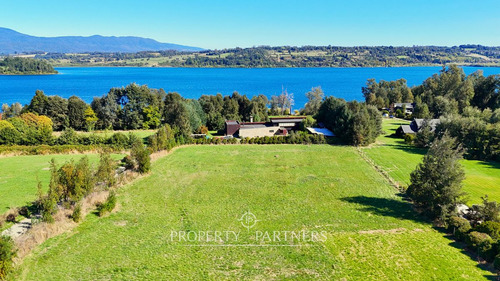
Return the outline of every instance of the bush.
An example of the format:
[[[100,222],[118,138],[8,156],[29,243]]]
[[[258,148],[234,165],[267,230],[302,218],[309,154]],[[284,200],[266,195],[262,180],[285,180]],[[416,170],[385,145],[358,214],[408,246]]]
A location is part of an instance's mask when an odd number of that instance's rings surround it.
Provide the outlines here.
[[[408,145],[413,145],[415,141],[416,137],[414,134],[406,134],[405,133],[404,138],[405,143],[410,144]]]
[[[475,231],[471,231],[467,236],[467,241],[466,241],[468,246],[474,249],[476,249],[479,255],[487,260],[491,260],[492,258],[492,250],[493,240],[488,234]]]
[[[128,146],[129,146],[129,136],[128,138],[125,134],[118,132],[119,133],[114,133],[108,140],[108,144],[109,144],[114,147],[119,148],[124,148]]]
[[[27,218],[31,216],[31,212],[28,207],[24,206],[19,209],[19,215],[21,215]]]
[[[72,129],[66,129],[59,137],[57,140],[57,144],[64,145],[74,145],[79,144],[79,137],[76,132]]]
[[[101,217],[107,213],[111,212],[115,207],[116,205],[116,196],[114,192],[115,191],[111,191],[106,201],[98,206],[97,211],[98,211],[98,215]]]
[[[128,155],[121,160],[122,165],[126,168],[126,169],[131,170],[135,168],[135,163],[132,157]]]
[[[447,223],[447,229],[452,232],[456,239],[459,240],[463,240],[466,238],[467,234],[471,229],[471,225],[470,225],[469,221],[463,218],[455,216],[451,216]]]
[[[9,222],[15,223],[16,221],[16,215],[13,213],[11,213],[6,216],[6,221]]]
[[[8,273],[12,271],[13,267],[13,260],[16,255],[16,253],[12,239],[9,237],[0,236],[0,280],[5,280]]]
[[[500,222],[486,221],[477,226],[474,230],[478,232],[480,232],[488,234],[491,238],[495,239],[495,240],[500,238]]]
[[[204,134],[208,134],[209,131],[207,127],[205,126],[200,126],[197,131],[197,133]]]
[[[111,157],[109,153],[101,153],[100,158],[100,160],[98,168],[96,175],[96,181],[104,183],[106,186],[110,187],[116,184],[115,172],[115,162]]]
[[[74,209],[71,218],[72,216],[73,221],[77,223],[81,220],[82,213],[81,212],[81,204],[77,204]]]
[[[151,165],[150,153],[148,149],[144,146],[142,142],[138,141],[136,141],[133,145],[132,147],[131,156],[136,164],[137,164],[137,171],[141,173],[141,174],[146,173],[150,171]]]

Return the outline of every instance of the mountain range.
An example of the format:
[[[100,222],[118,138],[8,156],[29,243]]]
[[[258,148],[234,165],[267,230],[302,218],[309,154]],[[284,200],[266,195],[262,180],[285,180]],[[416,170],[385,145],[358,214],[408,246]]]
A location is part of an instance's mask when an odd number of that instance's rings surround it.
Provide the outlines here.
[[[88,37],[80,36],[41,37],[32,36],[20,33],[11,29],[0,27],[0,54],[7,54],[37,52],[70,53],[101,52],[119,52],[130,53],[142,51],[158,51],[165,50],[188,51],[199,51],[204,50],[201,48],[168,43],[162,43],[152,39],[139,37],[128,36],[122,37],[93,35]]]

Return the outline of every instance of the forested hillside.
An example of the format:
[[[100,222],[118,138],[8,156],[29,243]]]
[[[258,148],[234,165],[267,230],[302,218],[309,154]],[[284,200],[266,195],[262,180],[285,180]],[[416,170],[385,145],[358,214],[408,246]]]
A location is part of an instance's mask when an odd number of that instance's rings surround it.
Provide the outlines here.
[[[448,64],[496,66],[500,65],[500,47],[489,47],[478,45],[463,45],[452,47],[423,46],[403,47],[382,46],[378,47],[337,47],[333,46],[275,47],[267,47],[241,48],[218,50],[209,50],[198,52],[187,52],[169,51],[126,53],[103,53],[63,54],[57,53],[37,54],[37,58],[47,59],[59,66],[101,65],[118,66],[210,67],[373,67],[439,65]]]

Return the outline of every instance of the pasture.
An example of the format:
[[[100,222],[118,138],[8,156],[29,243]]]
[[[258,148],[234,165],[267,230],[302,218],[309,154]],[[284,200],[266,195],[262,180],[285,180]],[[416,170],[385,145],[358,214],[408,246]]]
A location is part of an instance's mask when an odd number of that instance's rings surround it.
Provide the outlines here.
[[[386,133],[377,139],[377,143],[363,150],[376,164],[384,169],[395,180],[404,185],[410,185],[410,174],[422,160],[427,150],[406,145],[402,139],[390,137],[401,124],[407,124],[410,122],[396,119],[384,119],[383,124],[383,129]],[[495,200],[500,202],[500,163],[471,160],[462,160],[461,162],[464,168],[466,177],[464,181],[464,190],[469,194],[468,203],[481,203],[481,197],[487,194],[491,200]]]
[[[244,145],[222,146],[192,146],[178,149],[153,163],[151,174],[140,178],[118,190],[118,210],[102,219],[90,213],[80,225],[70,232],[48,240],[40,246],[18,267],[15,278],[21,280],[233,280],[241,279],[278,280],[286,279],[355,280],[449,280],[487,280],[492,274],[479,268],[475,260],[462,253],[462,249],[431,227],[430,223],[414,213],[409,203],[401,199],[393,187],[351,147],[322,145]],[[322,241],[290,240],[285,239],[269,241],[256,238],[251,234],[258,231],[272,233],[311,231],[326,233]],[[238,240],[221,239],[186,241],[172,239],[172,234],[180,231],[198,233],[202,231],[235,231],[241,234]],[[241,218],[247,211],[255,215],[255,225],[246,228],[248,221]]]
[[[45,190],[47,190],[50,178],[49,163],[53,157],[59,166],[72,159],[77,161],[85,155],[79,154],[68,154],[66,155],[52,155],[18,156],[0,157],[0,214],[4,213],[12,207],[19,207],[28,204],[36,198],[37,192],[37,182],[41,181]],[[89,158],[90,163],[96,165],[99,160],[99,154],[86,154]],[[119,159],[124,156],[120,154],[113,154],[113,159]]]

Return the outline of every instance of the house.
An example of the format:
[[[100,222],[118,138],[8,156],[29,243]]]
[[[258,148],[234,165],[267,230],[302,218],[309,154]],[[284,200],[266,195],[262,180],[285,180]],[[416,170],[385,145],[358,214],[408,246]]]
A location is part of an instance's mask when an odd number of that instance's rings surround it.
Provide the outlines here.
[[[300,129],[300,123],[306,118],[302,116],[298,117],[280,117],[270,118],[270,121],[266,122],[241,122],[233,120],[226,120],[225,125],[225,136],[236,136],[242,138],[248,137],[281,136],[286,136],[290,131]]]
[[[393,103],[391,106],[391,112],[395,112],[399,109],[403,111],[403,109],[406,110],[402,113],[408,114],[412,114],[414,110],[415,103]]]
[[[401,125],[396,131],[396,135],[401,136],[403,136],[407,134],[415,134],[419,131],[423,124],[425,119],[415,119],[408,125]],[[431,128],[431,131],[434,131],[437,125],[440,124],[440,119],[429,119],[429,124]]]

